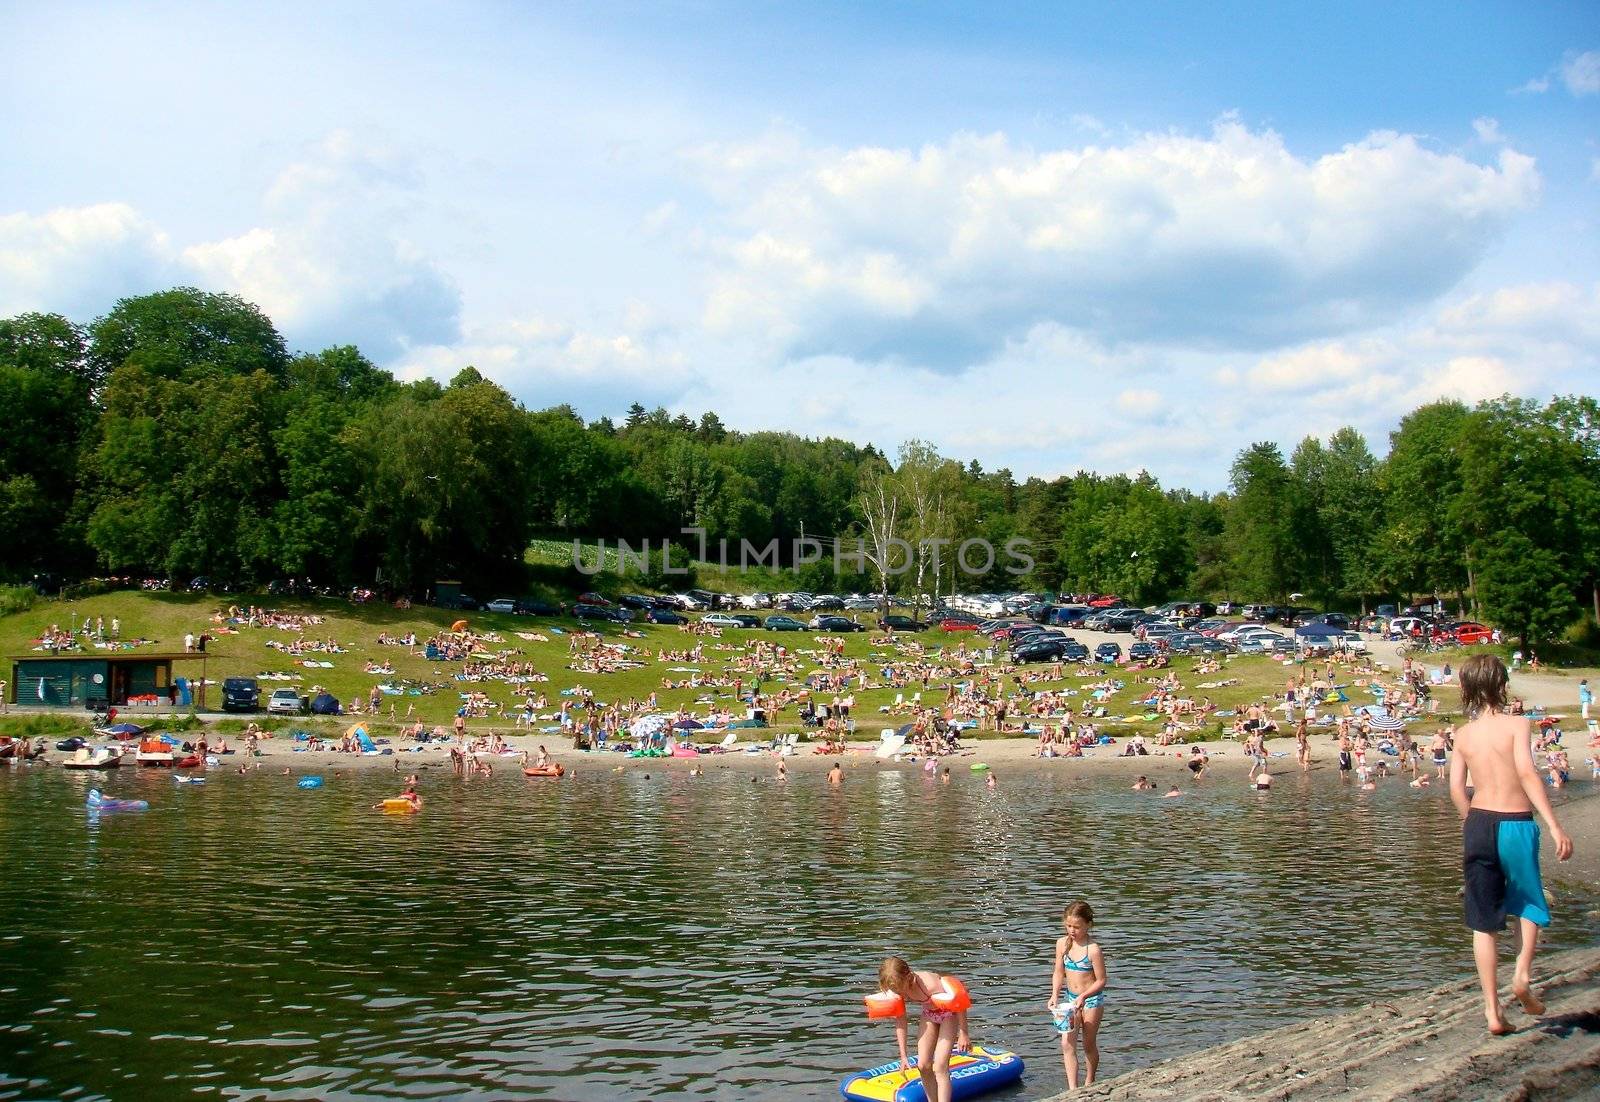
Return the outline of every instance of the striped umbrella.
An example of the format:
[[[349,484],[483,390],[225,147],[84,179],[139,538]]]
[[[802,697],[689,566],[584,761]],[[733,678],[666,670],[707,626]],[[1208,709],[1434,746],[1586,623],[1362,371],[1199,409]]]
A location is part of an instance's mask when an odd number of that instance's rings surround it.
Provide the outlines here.
[[[1370,725],[1374,730],[1383,731],[1398,731],[1404,729],[1405,721],[1401,718],[1391,714],[1385,713],[1374,716],[1370,719]]]

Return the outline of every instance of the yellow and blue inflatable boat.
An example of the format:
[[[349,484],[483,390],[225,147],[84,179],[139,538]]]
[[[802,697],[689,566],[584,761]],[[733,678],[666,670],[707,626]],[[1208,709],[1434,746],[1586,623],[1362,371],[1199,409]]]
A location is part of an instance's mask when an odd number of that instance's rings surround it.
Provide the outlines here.
[[[1024,1071],[1023,1059],[1010,1051],[974,1044],[969,1052],[952,1054],[950,1065],[953,1102],[959,1102],[1014,1084],[1022,1078]],[[927,1097],[915,1067],[917,1058],[912,1057],[912,1071],[902,1071],[898,1060],[852,1075],[840,1084],[841,1095],[851,1102],[927,1102]]]

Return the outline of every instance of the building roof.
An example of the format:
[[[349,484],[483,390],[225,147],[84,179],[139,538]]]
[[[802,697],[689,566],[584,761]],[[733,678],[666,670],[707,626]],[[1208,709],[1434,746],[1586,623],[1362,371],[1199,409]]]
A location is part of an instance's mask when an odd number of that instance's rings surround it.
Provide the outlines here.
[[[95,661],[124,662],[200,660],[222,656],[215,653],[191,652],[164,653],[150,652],[123,652],[111,653],[77,651],[60,653],[38,652],[9,656],[9,661]]]

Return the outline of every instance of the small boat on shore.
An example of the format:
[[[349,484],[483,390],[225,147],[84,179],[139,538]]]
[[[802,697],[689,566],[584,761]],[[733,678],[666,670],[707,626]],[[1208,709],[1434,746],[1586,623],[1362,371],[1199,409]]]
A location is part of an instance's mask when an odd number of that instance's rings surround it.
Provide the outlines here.
[[[135,756],[137,763],[142,767],[173,767],[175,756],[171,745],[159,739],[141,741]]]
[[[120,751],[109,747],[92,748],[82,745],[74,752],[73,756],[60,762],[64,768],[83,770],[102,770],[120,767],[122,755]]]

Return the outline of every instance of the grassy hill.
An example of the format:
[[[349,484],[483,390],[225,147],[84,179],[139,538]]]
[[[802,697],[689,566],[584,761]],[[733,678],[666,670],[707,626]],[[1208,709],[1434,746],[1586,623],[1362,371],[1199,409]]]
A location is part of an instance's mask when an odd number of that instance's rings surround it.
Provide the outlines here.
[[[801,677],[816,668],[806,657],[818,647],[811,633],[775,634],[757,631],[728,631],[720,638],[698,637],[669,626],[642,625],[625,636],[615,624],[603,627],[604,642],[627,645],[644,667],[600,674],[569,669],[571,632],[584,629],[573,620],[481,613],[464,615],[473,631],[491,635],[480,643],[480,653],[504,653],[514,661],[531,663],[548,681],[520,689],[500,681],[458,681],[464,663],[427,660],[420,643],[447,630],[463,614],[426,607],[399,609],[376,603],[356,605],[343,600],[287,600],[279,598],[124,591],[71,601],[42,599],[26,610],[0,615],[0,649],[7,658],[3,675],[10,681],[10,657],[31,655],[42,632],[53,625],[82,624],[85,618],[120,619],[121,640],[149,639],[148,653],[180,651],[185,633],[213,632],[205,673],[213,683],[229,676],[291,675],[292,680],[262,680],[263,699],[275,686],[290,685],[305,693],[322,686],[345,702],[367,695],[377,683],[429,688],[420,695],[384,696],[380,728],[386,727],[390,703],[402,722],[410,705],[429,724],[448,724],[460,706],[463,692],[481,692],[508,709],[504,718],[472,721],[473,729],[512,729],[510,710],[531,692],[543,692],[555,712],[564,689],[587,688],[602,702],[642,700],[655,691],[664,710],[682,706],[702,711],[712,702],[741,714],[730,687],[662,689],[662,679],[687,680],[691,663],[674,659],[670,654],[703,643],[706,659],[695,667],[708,676],[720,675],[752,638],[776,641],[802,654]],[[1281,689],[1289,670],[1262,657],[1233,658],[1222,674],[1204,678],[1191,675],[1192,660],[1175,663],[1185,684],[1227,709]],[[303,655],[303,660],[331,663],[331,668],[305,666],[267,643],[288,644],[300,636],[295,632],[259,627],[227,632],[219,621],[228,606],[254,604],[276,611],[321,616],[323,622],[306,630],[307,637],[335,640],[344,653]],[[898,690],[883,688],[857,691],[858,734],[871,738],[879,727],[904,721],[877,711],[897,698]],[[871,659],[867,667],[876,682],[881,663],[896,656],[888,646],[871,644],[868,632],[846,636],[845,654]],[[1111,702],[1113,717],[1133,712],[1133,674],[1119,674],[1131,684]],[[930,631],[920,638],[929,650],[959,645],[963,638]],[[410,631],[418,636],[418,648],[379,644],[380,632],[399,637]],[[1195,688],[1199,681],[1238,677],[1240,684],[1209,690]],[[1155,731],[1157,723],[1114,723],[1109,727]],[[793,710],[776,718],[779,727],[798,727]],[[388,664],[393,674],[366,672],[368,662]],[[1069,671],[1062,684],[1075,687],[1087,680]],[[943,687],[935,682],[926,696],[931,702],[943,696]],[[207,701],[215,708],[221,696],[214,687]],[[1358,705],[1371,699],[1358,693],[1351,698]],[[784,684],[767,679],[769,691]]]

